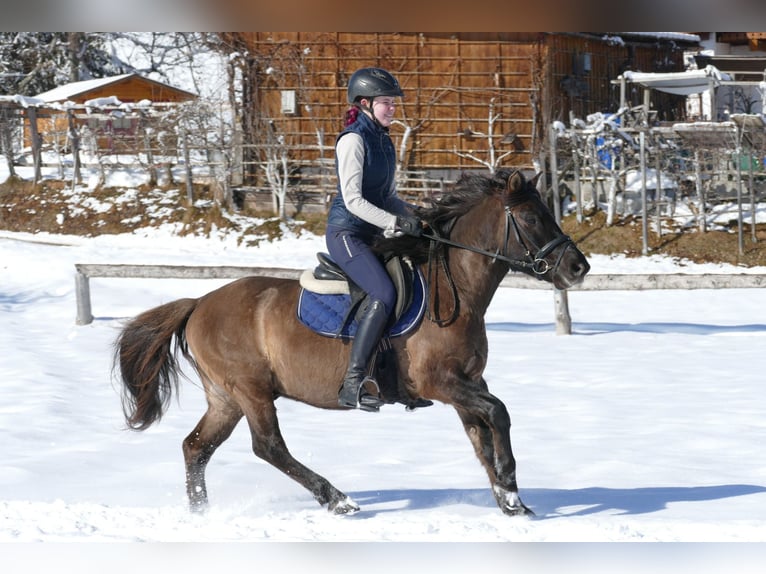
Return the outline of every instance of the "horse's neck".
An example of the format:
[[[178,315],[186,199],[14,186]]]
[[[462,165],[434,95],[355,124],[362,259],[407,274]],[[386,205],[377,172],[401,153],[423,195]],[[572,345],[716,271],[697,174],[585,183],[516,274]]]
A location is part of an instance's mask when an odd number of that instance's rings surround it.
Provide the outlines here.
[[[437,262],[432,260],[427,269],[423,266],[422,270],[428,277],[433,305],[441,308],[436,310],[438,315],[446,316],[457,306],[461,316],[473,316],[477,318],[483,318],[495,292],[507,270],[507,266],[500,262],[493,263],[489,257],[451,246],[444,258]]]
[[[490,303],[497,288],[508,270],[508,266],[487,256],[458,248],[450,248],[448,259],[461,300],[483,315]],[[453,229],[453,240],[457,243],[474,247],[492,252],[501,248],[502,239],[497,239],[494,244],[484,244],[477,236],[477,230],[487,226],[496,215],[495,206],[485,203],[457,221]]]
[[[503,262],[494,261],[486,256],[462,250],[458,253],[452,253],[450,259],[453,263],[453,274],[461,299],[469,303],[471,307],[483,315],[490,303],[500,283],[507,272],[507,267]]]

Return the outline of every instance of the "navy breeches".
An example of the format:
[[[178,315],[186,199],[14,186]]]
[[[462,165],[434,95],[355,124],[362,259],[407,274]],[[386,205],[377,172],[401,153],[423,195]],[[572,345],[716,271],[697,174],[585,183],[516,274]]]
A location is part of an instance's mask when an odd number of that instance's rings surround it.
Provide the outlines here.
[[[356,284],[366,292],[373,300],[377,299],[383,303],[387,312],[391,313],[396,302],[396,294],[394,286],[384,266],[378,257],[371,249],[369,245],[352,232],[327,225],[326,242],[329,253],[332,258]]]

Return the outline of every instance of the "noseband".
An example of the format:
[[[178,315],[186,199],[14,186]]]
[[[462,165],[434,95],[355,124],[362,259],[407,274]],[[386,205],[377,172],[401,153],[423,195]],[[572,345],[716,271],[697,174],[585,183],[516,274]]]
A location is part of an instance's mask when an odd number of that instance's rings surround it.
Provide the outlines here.
[[[537,275],[543,275],[552,269],[555,274],[559,266],[564,254],[569,246],[574,244],[570,237],[563,233],[559,234],[547,243],[533,255],[528,243],[532,243],[528,235],[520,228],[512,214],[510,207],[505,206],[506,226],[504,248],[507,252],[510,235],[509,227],[513,227],[518,242],[525,250],[524,260],[515,260],[504,256],[502,260],[508,262],[513,269],[521,271],[528,269]],[[564,245],[552,268],[546,259],[559,245]]]

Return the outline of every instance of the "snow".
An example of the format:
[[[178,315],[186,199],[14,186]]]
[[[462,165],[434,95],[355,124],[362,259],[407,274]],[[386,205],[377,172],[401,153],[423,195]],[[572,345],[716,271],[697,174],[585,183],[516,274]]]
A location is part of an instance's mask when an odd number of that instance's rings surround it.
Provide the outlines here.
[[[538,514],[534,519],[504,517],[495,504],[487,480],[453,411],[442,404],[410,413],[399,406],[385,406],[381,413],[329,412],[282,400],[278,404],[282,429],[293,454],[332,481],[363,507],[355,516],[333,517],[296,483],[253,456],[243,424],[218,451],[207,469],[212,507],[206,516],[192,516],[187,512],[180,443],[205,410],[199,385],[187,382],[161,424],[142,433],[125,430],[117,391],[110,379],[111,345],[123,320],[147,308],[179,297],[201,295],[226,281],[91,279],[95,323],[75,325],[74,263],[83,262],[249,265],[301,268],[313,265],[315,252],[324,249],[321,237],[303,236],[243,249],[230,239],[180,237],[148,229],[144,234],[92,238],[0,233],[0,325],[2,392],[0,400],[0,442],[4,451],[0,477],[0,540],[27,558],[28,542],[464,542],[622,542],[645,541],[722,542],[766,540],[766,467],[762,447],[766,433],[762,389],[766,327],[764,290],[570,292],[573,335],[555,336],[552,295],[546,291],[499,289],[487,315],[490,353],[486,376],[493,392],[507,404],[513,420],[512,440],[518,463],[521,498]],[[632,258],[593,256],[593,272],[678,272],[675,263],[662,257]],[[699,265],[683,272],[741,272],[728,266]],[[264,551],[279,565],[285,557],[272,547]],[[113,556],[113,546],[97,546],[97,555]],[[403,552],[416,562],[423,554],[407,546]],[[54,547],[67,557],[71,547]]]
[[[202,295],[227,281],[190,280],[91,279],[94,324],[75,325],[74,263],[84,262],[243,265],[301,268],[313,266],[315,253],[324,249],[323,238],[305,234],[249,248],[238,246],[234,238],[180,238],[163,229],[131,234],[90,238],[1,232],[2,283],[0,287],[1,347],[0,443],[4,451],[0,482],[0,542],[161,542],[242,541],[405,542],[766,541],[766,467],[762,447],[766,432],[763,392],[766,292],[761,289],[569,293],[574,333],[556,336],[551,292],[500,288],[487,314],[490,349],[486,380],[511,411],[521,497],[538,515],[533,519],[505,517],[495,505],[487,480],[452,409],[441,404],[414,412],[387,405],[380,414],[323,411],[285,400],[278,401],[282,429],[293,455],[328,478],[363,507],[355,516],[338,518],[319,507],[306,490],[252,455],[244,424],[218,451],[207,469],[211,511],[202,517],[187,513],[180,443],[205,410],[199,384],[186,382],[162,423],[141,434],[125,430],[117,391],[110,378],[111,345],[124,319],[174,298]],[[742,272],[726,265],[683,265],[658,256],[635,259],[593,255],[591,273]]]

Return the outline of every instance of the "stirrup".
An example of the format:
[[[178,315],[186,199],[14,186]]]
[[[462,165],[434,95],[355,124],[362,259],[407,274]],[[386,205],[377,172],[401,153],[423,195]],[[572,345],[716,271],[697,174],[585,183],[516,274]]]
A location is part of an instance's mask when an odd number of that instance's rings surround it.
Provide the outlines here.
[[[356,386],[356,389],[351,388],[352,393],[355,389],[355,401],[352,403],[349,396],[344,397],[343,389],[347,385],[343,384],[339,393],[338,402],[340,406],[351,408],[357,408],[369,412],[378,412],[380,407],[386,403],[380,397],[380,391],[377,382],[374,378],[367,376]],[[365,385],[370,382],[377,390],[377,396],[366,390]]]

